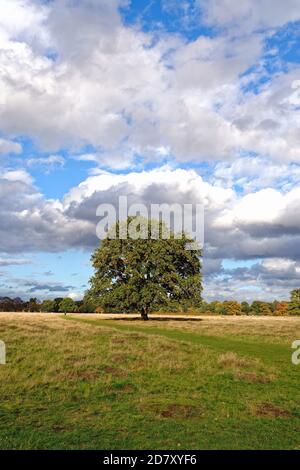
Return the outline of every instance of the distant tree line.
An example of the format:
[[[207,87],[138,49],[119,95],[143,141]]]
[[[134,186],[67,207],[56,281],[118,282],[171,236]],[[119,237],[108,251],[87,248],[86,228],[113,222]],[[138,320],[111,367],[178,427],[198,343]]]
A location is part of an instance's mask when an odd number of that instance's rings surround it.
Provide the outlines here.
[[[0,297],[0,311],[5,312],[42,312],[65,313],[91,313],[95,312],[95,307],[90,305],[82,300],[78,301],[74,301],[73,299],[66,297],[68,298],[59,297],[52,300],[45,300],[41,302],[36,298],[31,298],[27,301],[24,301],[18,297],[13,299],[8,297]]]
[[[225,315],[242,315],[271,316],[300,315],[300,300],[297,302],[279,301],[267,302],[255,300],[251,303],[244,301],[240,303],[232,300],[233,301],[215,301],[208,303],[203,300],[200,310],[203,313],[207,313]]]
[[[255,300],[251,304],[245,301],[240,303],[234,300],[206,302],[202,301],[200,306],[187,308],[175,304],[170,304],[169,309],[166,309],[164,304],[160,309],[158,305],[157,311],[180,312],[219,315],[266,315],[271,316],[300,315],[300,288],[292,291],[290,295],[290,301],[279,301],[267,302]],[[32,298],[27,301],[23,301],[19,297],[12,299],[8,297],[0,297],[0,311],[4,312],[39,312],[74,313],[89,313],[122,312],[122,309],[109,307],[104,308],[97,306],[87,295],[83,300],[75,301],[73,299],[60,297],[52,300],[45,300],[41,302],[36,298]]]

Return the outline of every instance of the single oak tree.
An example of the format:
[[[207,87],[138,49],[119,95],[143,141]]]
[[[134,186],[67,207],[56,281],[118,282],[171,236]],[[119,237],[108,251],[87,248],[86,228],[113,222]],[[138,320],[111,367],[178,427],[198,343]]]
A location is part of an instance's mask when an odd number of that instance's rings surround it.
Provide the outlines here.
[[[144,320],[148,319],[149,312],[162,308],[167,308],[175,304],[185,309],[192,307],[200,307],[202,290],[201,275],[200,249],[187,249],[193,240],[183,233],[178,237],[161,222],[150,221],[136,217],[129,217],[126,222],[118,222],[103,240],[92,256],[92,264],[96,272],[89,282],[91,286],[85,296],[85,301],[90,301],[107,311],[132,312],[139,312]],[[125,229],[127,238],[123,237]]]

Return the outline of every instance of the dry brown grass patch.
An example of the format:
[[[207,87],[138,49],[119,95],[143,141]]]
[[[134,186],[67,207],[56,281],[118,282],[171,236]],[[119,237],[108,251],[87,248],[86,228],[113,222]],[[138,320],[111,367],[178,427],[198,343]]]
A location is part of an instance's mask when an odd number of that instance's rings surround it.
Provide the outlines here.
[[[259,374],[255,372],[241,372],[239,371],[234,374],[235,379],[251,383],[258,383],[265,384],[273,382],[276,378],[274,375],[270,374],[271,375],[263,374],[265,375]]]
[[[173,403],[164,405],[160,405],[154,404],[149,407],[149,410],[154,413],[158,416],[162,418],[166,418],[183,419],[196,417],[198,418],[203,415],[203,411],[200,407],[193,405]]]
[[[262,417],[279,418],[277,417],[290,418],[291,414],[285,410],[271,403],[266,402],[260,404],[255,408],[253,412],[256,416]]]
[[[229,368],[247,368],[253,365],[254,360],[245,359],[247,358],[239,357],[237,354],[233,352],[227,352],[225,353],[220,355],[218,359],[218,365],[222,367]]]
[[[119,389],[120,391],[126,393],[133,393],[135,391],[135,387],[132,385],[128,384],[124,384],[119,387]]]
[[[102,369],[102,372],[106,374],[106,375],[110,375],[114,377],[125,377],[128,375],[126,371],[122,369],[110,366],[107,366]]]
[[[100,378],[100,374],[98,370],[89,368],[85,369],[76,368],[72,368],[72,369],[63,370],[61,373],[56,376],[56,380],[58,380],[62,382],[67,381],[84,381],[91,382],[96,380]]]

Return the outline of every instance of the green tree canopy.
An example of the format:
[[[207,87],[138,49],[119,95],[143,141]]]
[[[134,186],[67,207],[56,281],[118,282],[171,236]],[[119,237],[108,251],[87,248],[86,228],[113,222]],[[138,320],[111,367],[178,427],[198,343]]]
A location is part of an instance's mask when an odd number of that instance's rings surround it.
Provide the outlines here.
[[[241,310],[242,314],[249,315],[251,311],[251,308],[248,302],[247,301],[243,301],[241,304]]]
[[[59,307],[59,312],[66,313],[68,313],[77,312],[78,310],[76,303],[70,298],[65,298],[60,302]]]
[[[251,310],[252,314],[257,315],[272,315],[272,311],[271,306],[268,302],[258,301],[253,301],[252,305],[251,306]]]
[[[55,312],[59,312],[60,310],[59,311],[60,304],[63,299],[63,297],[58,297],[54,299],[53,304],[54,302],[53,307],[54,307],[53,311]]]
[[[54,312],[54,301],[50,300],[44,300],[41,304],[40,308],[42,312]]]
[[[168,307],[176,302],[185,308],[200,305],[202,288],[200,271],[201,267],[200,259],[201,251],[187,249],[189,244],[194,241],[186,235],[182,234],[181,238],[177,238],[171,230],[168,239],[164,238],[167,228],[162,222],[151,221],[151,223],[136,217],[131,217],[125,222],[116,224],[114,237],[109,235],[103,240],[92,256],[92,264],[95,269],[95,273],[90,282],[91,287],[85,297],[85,302],[91,301],[98,306],[115,311],[130,312],[140,312],[143,319],[148,319],[149,312],[162,307]],[[138,237],[129,236],[125,239],[121,239],[120,234],[124,232],[132,223],[138,227]],[[155,238],[150,238],[156,225]]]
[[[27,308],[29,312],[38,312],[40,309],[40,305],[37,299],[38,298],[30,298],[29,302],[28,300]]]
[[[288,307],[288,314],[291,315],[300,315],[300,289],[295,289],[291,291],[290,296],[290,301]]]

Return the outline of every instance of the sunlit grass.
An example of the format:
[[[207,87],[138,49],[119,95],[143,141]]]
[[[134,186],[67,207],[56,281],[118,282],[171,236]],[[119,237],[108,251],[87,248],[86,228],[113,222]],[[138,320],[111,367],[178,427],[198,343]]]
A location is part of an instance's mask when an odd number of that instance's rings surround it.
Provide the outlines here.
[[[0,314],[0,338],[6,342],[8,363],[0,368],[0,449],[136,449],[140,448],[215,449],[219,448],[230,449],[299,448],[300,409],[299,378],[300,368],[291,364],[291,340],[300,339],[300,319],[245,320],[241,319],[205,319],[199,322],[155,322],[100,320],[95,316],[76,315],[72,316],[17,314]]]

